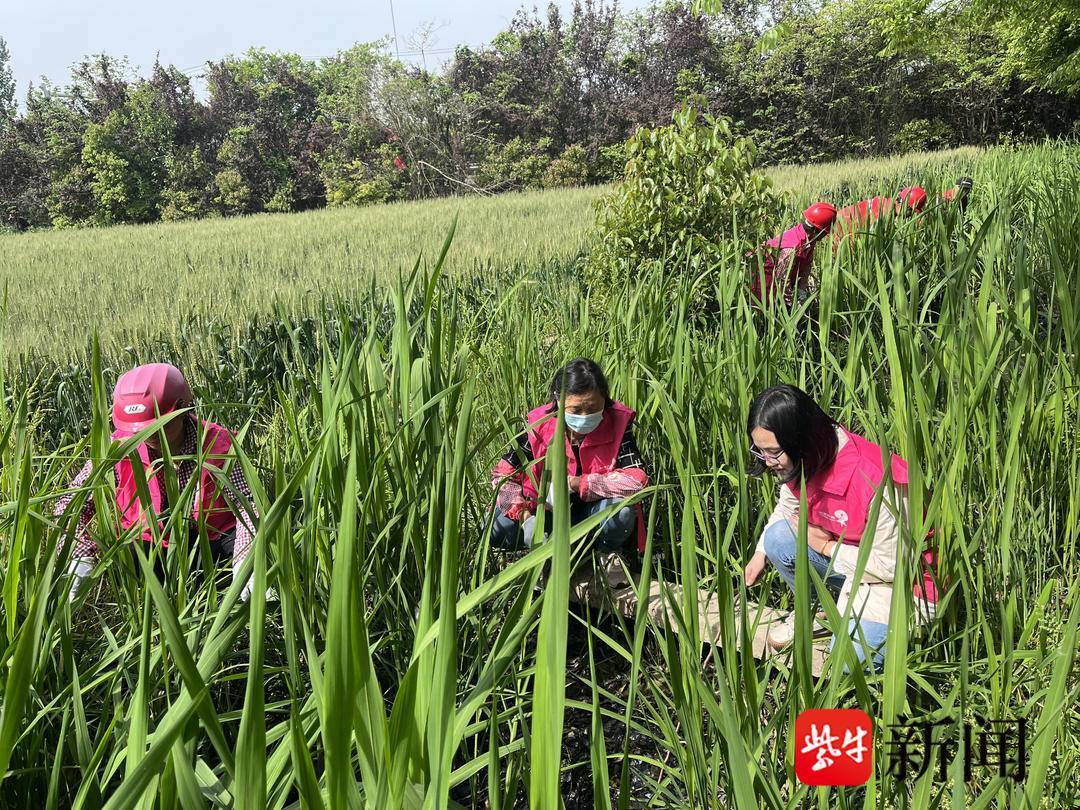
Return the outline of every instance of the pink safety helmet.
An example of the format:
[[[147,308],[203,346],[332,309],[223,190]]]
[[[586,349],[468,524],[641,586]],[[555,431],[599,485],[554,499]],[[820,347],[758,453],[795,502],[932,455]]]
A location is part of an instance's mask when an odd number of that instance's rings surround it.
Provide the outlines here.
[[[113,393],[112,420],[117,431],[125,435],[133,435],[154,422],[158,417],[190,405],[193,399],[191,390],[182,373],[174,366],[164,363],[155,363],[140,366],[125,372],[118,380]]]

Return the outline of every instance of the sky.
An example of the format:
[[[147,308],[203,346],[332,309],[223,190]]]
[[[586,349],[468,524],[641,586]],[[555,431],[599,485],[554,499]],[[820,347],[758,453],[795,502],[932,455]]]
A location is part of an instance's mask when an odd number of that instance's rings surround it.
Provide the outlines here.
[[[452,3],[433,0],[393,0],[393,22],[390,0],[301,0],[286,3],[275,0],[186,0],[182,2],[155,3],[144,0],[0,0],[0,36],[8,42],[20,102],[25,96],[28,84],[44,76],[58,85],[68,82],[70,66],[86,55],[100,53],[126,57],[145,76],[159,53],[162,64],[173,64],[191,74],[197,74],[204,63],[257,46],[277,51],[291,51],[307,58],[326,57],[357,42],[368,42],[392,35],[395,21],[399,48],[407,60],[420,64],[421,58],[410,38],[427,22],[435,25],[426,65],[433,69],[451,57],[455,44],[480,45],[508,26],[522,0],[470,0]],[[622,9],[643,7],[646,0],[622,0]],[[555,0],[567,12],[573,0]],[[546,0],[535,3],[546,9]]]

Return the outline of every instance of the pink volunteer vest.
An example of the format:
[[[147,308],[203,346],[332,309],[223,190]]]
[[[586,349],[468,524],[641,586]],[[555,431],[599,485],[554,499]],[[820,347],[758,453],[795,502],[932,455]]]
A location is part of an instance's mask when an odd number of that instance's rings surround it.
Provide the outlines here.
[[[194,517],[197,521],[205,514],[208,538],[212,540],[235,528],[236,518],[218,488],[210,467],[223,468],[232,443],[231,435],[225,428],[210,422],[200,422],[201,428],[205,433],[204,449],[208,456],[200,472],[194,504]],[[115,467],[117,481],[116,502],[121,518],[121,528],[126,531],[134,526],[143,526],[142,540],[149,543],[154,539],[139,501],[131,458],[127,457],[118,462]],[[153,515],[161,511],[162,491],[157,475],[151,475],[151,460],[145,443],[136,448],[146,476]],[[113,440],[124,438],[120,433],[113,433]],[[168,547],[168,538],[163,536],[162,545]]]
[[[832,465],[814,476],[807,484],[808,523],[825,529],[847,544],[858,545],[865,530],[871,504],[884,477],[881,447],[859,435],[843,429],[849,441],[838,453]],[[924,588],[927,601],[937,603],[937,594],[932,572],[936,570],[936,559],[933,549],[928,549],[922,554],[923,577],[917,577],[913,592],[922,598]],[[907,463],[898,456],[892,453],[890,465],[891,480],[896,484],[906,485],[908,481]],[[787,487],[798,497],[799,487],[797,482],[788,482]]]
[[[609,472],[615,468],[619,450],[625,431],[635,417],[636,412],[619,402],[613,402],[605,411],[600,425],[592,432],[584,436],[578,448],[582,467],[578,469],[569,438],[565,438],[565,449],[570,475],[578,475]],[[539,500],[536,485],[541,479],[545,456],[554,438],[557,425],[557,415],[550,404],[535,408],[527,414],[528,438],[534,459],[523,484],[523,491],[529,499]],[[644,551],[645,539],[643,510],[640,503],[634,505],[637,518],[637,534],[639,551]]]
[[[762,273],[765,285],[764,296],[756,267],[752,272],[751,291],[754,296],[765,302],[777,284],[781,285],[788,295],[793,287],[805,282],[809,275],[813,259],[813,246],[802,224],[798,224],[783,232],[780,236],[772,238],[766,242]],[[779,280],[774,278],[775,269],[780,252],[786,249],[794,249],[796,254],[788,270],[788,278]]]

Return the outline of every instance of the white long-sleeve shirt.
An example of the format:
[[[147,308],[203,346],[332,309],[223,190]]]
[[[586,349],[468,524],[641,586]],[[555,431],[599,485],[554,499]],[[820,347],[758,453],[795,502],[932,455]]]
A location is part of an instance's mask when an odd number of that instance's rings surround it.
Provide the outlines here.
[[[889,622],[897,556],[902,536],[901,525],[907,525],[909,505],[906,485],[897,484],[883,493],[877,523],[870,535],[868,527],[858,545],[838,543],[833,554],[833,568],[846,578],[836,601],[842,615],[849,602],[853,604],[850,616],[881,623]],[[776,504],[757,543],[756,552],[764,555],[764,534],[770,527],[782,520],[794,522],[793,529],[797,526],[799,499],[786,484],[781,484]],[[865,566],[857,589],[852,594],[852,586],[862,544],[869,541],[870,545]],[[932,618],[935,606],[916,599],[916,610],[921,621]],[[837,428],[838,450],[847,443],[848,439],[843,429]]]

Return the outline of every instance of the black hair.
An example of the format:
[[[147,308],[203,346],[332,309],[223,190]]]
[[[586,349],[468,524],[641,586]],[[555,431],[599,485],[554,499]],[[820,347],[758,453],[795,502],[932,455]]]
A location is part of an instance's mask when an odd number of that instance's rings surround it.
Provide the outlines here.
[[[835,429],[836,424],[807,393],[794,386],[785,384],[768,388],[757,395],[750,407],[747,423],[747,434],[750,435],[755,428],[763,428],[773,432],[779,445],[792,462],[793,471],[783,482],[798,481],[801,474],[808,482],[817,473],[829,467],[835,459],[839,444]],[[765,471],[766,465],[755,457],[755,463],[750,471],[750,475],[759,475]]]
[[[973,187],[973,178],[965,176],[962,176],[957,179],[956,184],[959,187],[964,187],[970,189]]]
[[[550,384],[549,391],[552,403],[556,408],[564,388],[567,395],[587,394],[596,391],[604,397],[606,409],[612,402],[608,383],[599,365],[589,358],[575,358],[554,374]]]

